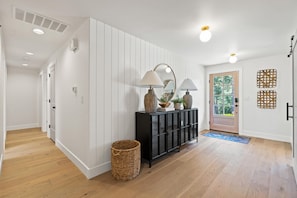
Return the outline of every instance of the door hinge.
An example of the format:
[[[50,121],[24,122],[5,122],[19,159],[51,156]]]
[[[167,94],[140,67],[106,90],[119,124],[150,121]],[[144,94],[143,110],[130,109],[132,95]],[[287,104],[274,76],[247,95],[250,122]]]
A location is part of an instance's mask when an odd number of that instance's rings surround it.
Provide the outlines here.
[[[50,78],[50,73],[49,76]]]
[[[51,102],[50,98],[49,100],[49,104]]]
[[[49,128],[51,128],[51,125],[49,125]]]

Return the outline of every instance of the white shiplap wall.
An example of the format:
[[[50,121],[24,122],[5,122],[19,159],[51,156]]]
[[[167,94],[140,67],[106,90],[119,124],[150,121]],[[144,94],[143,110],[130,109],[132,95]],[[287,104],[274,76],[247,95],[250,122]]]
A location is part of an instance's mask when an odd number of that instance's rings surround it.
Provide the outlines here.
[[[137,87],[137,82],[142,78],[146,71],[151,70],[158,64],[163,62],[169,64],[176,73],[178,86],[185,77],[190,77],[200,85],[200,94],[196,93],[192,94],[197,99],[193,102],[195,107],[199,107],[200,115],[204,114],[204,68],[198,65],[189,63],[166,50],[152,44],[94,19],[90,19],[90,137],[90,152],[89,165],[90,170],[88,177],[93,177],[110,169],[110,151],[112,142],[119,140],[135,138],[135,111],[144,110],[143,99],[147,89]],[[193,72],[186,72],[190,70]]]

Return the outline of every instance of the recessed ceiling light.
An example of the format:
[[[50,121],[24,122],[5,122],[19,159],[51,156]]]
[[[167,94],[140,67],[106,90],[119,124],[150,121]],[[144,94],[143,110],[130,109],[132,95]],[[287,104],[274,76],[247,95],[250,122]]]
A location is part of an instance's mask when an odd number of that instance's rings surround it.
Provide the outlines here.
[[[22,66],[27,67],[29,65],[27,63],[23,63]]]
[[[35,33],[39,35],[43,35],[45,32],[42,30],[38,28],[34,28],[33,31]]]
[[[26,54],[31,56],[35,54],[31,52],[26,52]]]

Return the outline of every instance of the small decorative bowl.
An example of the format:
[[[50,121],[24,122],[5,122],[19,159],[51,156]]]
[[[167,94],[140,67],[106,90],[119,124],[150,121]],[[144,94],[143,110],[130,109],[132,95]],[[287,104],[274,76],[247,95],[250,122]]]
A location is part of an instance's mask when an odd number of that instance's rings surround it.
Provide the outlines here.
[[[165,102],[163,103],[159,103],[159,105],[163,108],[167,108],[170,104],[170,102]]]

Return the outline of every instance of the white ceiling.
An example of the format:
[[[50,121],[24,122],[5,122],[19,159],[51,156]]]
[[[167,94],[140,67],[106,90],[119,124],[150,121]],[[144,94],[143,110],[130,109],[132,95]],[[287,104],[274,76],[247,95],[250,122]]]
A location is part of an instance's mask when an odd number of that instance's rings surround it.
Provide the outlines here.
[[[224,63],[228,61],[228,56],[233,52],[237,53],[239,60],[242,60],[290,52],[289,51],[290,38],[297,30],[297,0],[170,0],[0,0],[0,24],[2,25],[5,43],[6,59],[9,66],[20,66],[24,62],[29,62],[29,68],[39,68],[57,48],[61,45],[86,17],[92,17],[117,28],[176,53],[203,65],[211,65]],[[47,29],[45,35],[39,36],[32,33],[33,25],[13,19],[13,6],[59,20],[71,26],[63,34]],[[209,25],[212,33],[212,39],[207,43],[200,42],[199,33],[202,25]],[[24,54],[27,50],[36,53],[31,58]]]

